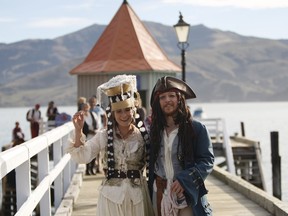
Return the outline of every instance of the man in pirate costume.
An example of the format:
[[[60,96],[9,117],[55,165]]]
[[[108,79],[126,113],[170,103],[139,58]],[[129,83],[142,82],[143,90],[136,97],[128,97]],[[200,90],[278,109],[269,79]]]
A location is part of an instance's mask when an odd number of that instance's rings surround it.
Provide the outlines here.
[[[136,76],[130,75],[119,75],[114,77],[97,88],[98,99],[101,103],[101,91],[108,96],[109,104],[106,110],[108,121],[107,129],[102,129],[90,140],[86,141],[82,131],[84,120],[82,111],[78,112],[73,116],[73,121],[75,129],[75,135],[67,150],[75,161],[79,163],[87,163],[93,159],[100,151],[104,153],[104,167],[106,170],[106,177],[99,189],[99,197],[97,207],[96,215],[115,216],[139,216],[154,216],[152,204],[149,195],[146,178],[143,174],[147,162],[146,153],[149,149],[149,142],[148,135],[143,122],[139,118],[139,114],[135,113],[134,100],[134,93],[137,92],[136,83]]]
[[[191,99],[197,97],[192,89],[184,82],[174,77],[165,76],[159,79],[153,89],[150,102],[152,110],[152,123],[150,127],[150,134],[151,146],[150,150],[149,187],[150,193],[153,193],[153,204],[157,209],[157,216],[197,216],[212,215],[212,211],[206,197],[207,191],[204,184],[205,179],[212,172],[214,161],[214,156],[209,134],[205,126],[192,118],[189,108],[187,106],[186,99]]]

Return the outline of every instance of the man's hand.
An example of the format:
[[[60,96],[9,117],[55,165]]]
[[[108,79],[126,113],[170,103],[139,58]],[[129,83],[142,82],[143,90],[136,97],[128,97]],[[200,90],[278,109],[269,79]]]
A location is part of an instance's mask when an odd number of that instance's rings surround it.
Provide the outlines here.
[[[176,180],[172,183],[171,188],[171,192],[174,192],[177,196],[177,197],[181,198],[183,195],[184,190],[180,183],[179,184],[178,180]]]

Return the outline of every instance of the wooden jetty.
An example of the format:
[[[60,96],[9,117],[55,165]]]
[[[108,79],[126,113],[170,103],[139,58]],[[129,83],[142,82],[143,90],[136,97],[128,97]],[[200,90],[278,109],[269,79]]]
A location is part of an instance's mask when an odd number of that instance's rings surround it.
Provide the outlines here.
[[[267,191],[266,184],[264,178],[263,169],[261,159],[261,152],[260,143],[257,141],[251,140],[244,137],[236,136],[232,136],[230,137],[235,167],[236,169],[236,174],[247,181],[263,190]]]
[[[214,216],[232,216],[236,215],[255,216],[270,216],[274,215],[281,216],[288,215],[288,205],[279,200],[241,178],[230,173],[217,166],[215,166],[213,171],[206,181],[206,186],[209,191],[208,195],[208,199],[212,207]],[[83,181],[80,188],[75,188],[80,192],[71,192],[71,194],[78,194],[77,198],[73,198],[74,202],[73,207],[63,204],[56,213],[55,216],[65,216],[69,215],[74,216],[95,216],[96,208],[99,194],[97,189],[104,178],[103,174],[87,176],[83,170],[82,175],[83,177]]]
[[[264,191],[265,187],[265,183],[262,170],[260,148],[260,143],[240,136],[234,136],[228,137],[226,129],[224,119],[204,119],[203,122],[207,127],[210,133],[216,158],[216,164],[213,171],[206,181],[207,189],[209,190],[208,199],[213,209],[213,215],[220,216],[226,216],[241,215],[250,216],[254,215],[259,216],[274,215],[281,216],[288,215],[288,205]],[[66,205],[58,209],[61,216],[67,209],[72,216],[89,215],[95,215],[98,196],[97,188],[100,184],[104,177],[103,175],[91,176],[85,176],[83,171],[83,181],[81,189],[79,189],[79,195],[72,207],[68,210]]]
[[[261,154],[260,143],[257,141],[249,139],[248,138],[236,135],[234,136],[228,136],[224,119],[218,118],[212,119],[201,119],[202,123],[204,123],[208,129],[210,134],[216,159],[216,165],[225,169],[232,173],[237,175],[254,185],[266,191],[266,185],[263,173],[261,158]]]

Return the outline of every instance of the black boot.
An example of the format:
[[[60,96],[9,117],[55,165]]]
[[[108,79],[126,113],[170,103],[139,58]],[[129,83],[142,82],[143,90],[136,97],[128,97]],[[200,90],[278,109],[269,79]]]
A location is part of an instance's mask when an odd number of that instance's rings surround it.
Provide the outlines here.
[[[91,175],[90,171],[89,164],[86,164],[86,175]]]
[[[91,165],[90,163],[90,172],[92,175],[96,175],[95,163],[94,161]]]
[[[90,171],[90,172],[92,175],[96,175],[96,173],[94,169],[92,168]]]
[[[95,162],[96,158],[94,158],[89,164],[90,168],[91,169],[89,169],[91,174],[94,175],[96,175],[95,166]]]

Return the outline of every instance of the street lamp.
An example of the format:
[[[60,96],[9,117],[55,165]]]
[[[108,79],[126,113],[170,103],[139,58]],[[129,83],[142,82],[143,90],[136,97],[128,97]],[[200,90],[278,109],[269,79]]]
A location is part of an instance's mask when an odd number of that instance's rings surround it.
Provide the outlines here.
[[[181,59],[182,71],[182,79],[185,83],[185,68],[186,64],[185,59],[185,51],[188,47],[189,45],[188,41],[187,43],[189,33],[190,25],[184,21],[181,13],[180,11],[179,19],[178,23],[175,25],[174,26],[178,39],[178,43],[177,45],[178,47],[181,51],[182,61]]]

